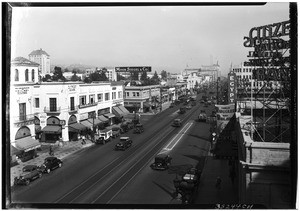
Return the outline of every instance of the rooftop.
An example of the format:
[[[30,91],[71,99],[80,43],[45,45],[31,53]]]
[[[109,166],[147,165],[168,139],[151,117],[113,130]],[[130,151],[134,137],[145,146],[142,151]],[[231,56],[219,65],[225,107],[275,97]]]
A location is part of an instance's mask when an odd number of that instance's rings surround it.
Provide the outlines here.
[[[41,47],[39,50],[35,50],[30,53],[29,56],[32,55],[45,55],[49,56],[50,55],[43,50],[42,49]]]
[[[11,61],[11,64],[17,66],[39,66],[39,64],[31,61],[23,57],[16,57],[15,59]]]

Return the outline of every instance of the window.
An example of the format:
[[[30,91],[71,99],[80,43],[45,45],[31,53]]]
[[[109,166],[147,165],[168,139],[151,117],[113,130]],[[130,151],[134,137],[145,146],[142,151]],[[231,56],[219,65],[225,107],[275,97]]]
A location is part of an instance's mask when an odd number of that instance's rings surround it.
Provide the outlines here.
[[[133,97],[135,97],[136,96],[134,91],[133,93]]]
[[[122,98],[122,91],[119,91],[118,93],[118,97],[119,99]]]
[[[112,98],[113,100],[116,99],[116,92],[112,92]]]
[[[109,93],[105,93],[105,101],[106,101],[110,100]]]
[[[129,97],[129,92],[126,92],[126,96]]]
[[[86,96],[80,96],[80,105],[85,105],[86,103]]]
[[[75,110],[75,108],[74,97],[70,97],[70,110]]]
[[[136,94],[138,98],[140,93],[138,91]]]
[[[25,81],[27,82],[29,80],[28,77],[28,69],[26,69],[25,72]]]
[[[33,68],[32,71],[32,81],[34,82],[35,77],[34,72],[35,72]]]
[[[95,95],[93,94],[91,95],[89,95],[89,103],[92,104],[95,102]]]
[[[19,106],[19,120],[26,120],[26,103],[20,103]]]
[[[39,98],[35,98],[35,108],[39,108]]]
[[[15,69],[15,81],[19,81],[19,73],[18,69]]]
[[[57,109],[56,98],[49,98],[49,101],[50,111],[57,111]]]
[[[102,94],[98,94],[98,102],[102,102],[103,100],[103,94],[101,93]]]

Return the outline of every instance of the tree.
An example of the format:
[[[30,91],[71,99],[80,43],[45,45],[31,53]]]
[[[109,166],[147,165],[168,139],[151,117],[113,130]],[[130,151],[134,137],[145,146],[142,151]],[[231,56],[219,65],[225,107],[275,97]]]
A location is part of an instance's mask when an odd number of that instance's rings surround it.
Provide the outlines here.
[[[118,73],[117,74],[117,81],[125,80],[126,78],[121,75]]]
[[[148,80],[147,79],[147,72],[142,72],[140,79],[142,81]]]
[[[108,78],[106,76],[104,72],[98,73],[100,72],[93,72],[95,73],[91,73],[89,76],[90,81],[108,81]]]
[[[63,75],[61,67],[59,67],[55,66],[54,68],[54,72],[52,78],[53,81],[57,81],[59,80],[66,81],[65,77]]]
[[[43,82],[45,82],[49,80],[51,80],[51,76],[48,74],[46,74],[42,79]]]
[[[80,81],[81,80],[79,76],[76,75],[76,71],[72,70],[75,71],[72,73],[74,73],[70,80],[73,81]]]
[[[159,84],[159,80],[160,82],[158,75],[156,71],[155,72],[152,78],[151,79],[153,84]]]
[[[162,70],[161,73],[161,79],[166,80],[167,80],[167,72],[164,70]]]

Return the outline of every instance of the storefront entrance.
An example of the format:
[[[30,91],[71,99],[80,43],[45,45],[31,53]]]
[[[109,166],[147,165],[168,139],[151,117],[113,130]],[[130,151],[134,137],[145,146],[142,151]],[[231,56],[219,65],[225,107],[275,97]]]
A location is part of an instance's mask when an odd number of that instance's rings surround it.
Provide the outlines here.
[[[56,117],[49,117],[47,120],[47,126],[42,129],[42,134],[41,141],[43,142],[50,143],[54,143],[58,141],[59,141],[62,136],[62,127],[60,124],[60,120]]]

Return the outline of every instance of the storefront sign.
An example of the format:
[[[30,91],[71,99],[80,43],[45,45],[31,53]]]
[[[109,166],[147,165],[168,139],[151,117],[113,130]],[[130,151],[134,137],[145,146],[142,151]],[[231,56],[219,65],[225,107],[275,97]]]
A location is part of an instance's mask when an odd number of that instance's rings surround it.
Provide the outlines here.
[[[21,95],[22,94],[27,94],[29,90],[29,87],[17,87],[16,89],[15,87],[15,92],[16,90],[17,94]]]
[[[236,98],[236,74],[234,72],[230,72],[228,75],[229,82],[228,85],[228,102],[230,103],[234,103]]]
[[[34,120],[27,120],[29,121],[25,121],[18,123],[16,123],[16,127],[20,127],[28,125],[34,124]]]
[[[139,67],[115,67],[115,71],[118,72],[151,72],[151,67],[149,66],[141,66]]]

